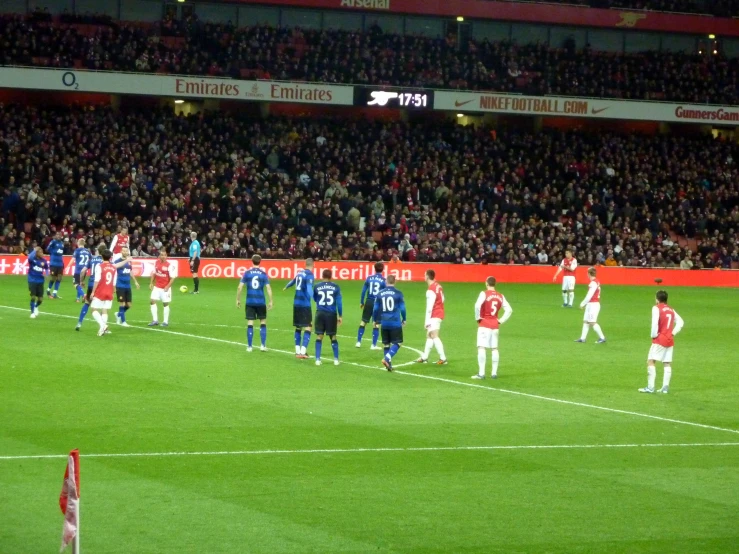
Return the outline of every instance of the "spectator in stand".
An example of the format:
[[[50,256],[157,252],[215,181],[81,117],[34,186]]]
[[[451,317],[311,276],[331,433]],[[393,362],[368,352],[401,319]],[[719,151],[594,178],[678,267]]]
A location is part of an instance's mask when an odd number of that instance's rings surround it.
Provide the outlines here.
[[[3,178],[3,247],[9,249],[22,240],[25,249],[49,235],[52,224],[71,240],[82,235],[92,244],[106,239],[122,222],[130,225],[132,250],[151,256],[166,246],[172,256],[187,256],[186,233],[193,231],[203,238],[204,257],[245,257],[256,253],[287,258],[389,260],[388,250],[400,250],[402,259],[427,262],[553,264],[570,248],[584,265],[612,259],[620,265],[671,267],[688,260],[697,268],[731,265],[736,257],[739,201],[739,145],[707,136],[649,136],[545,130],[536,133],[499,129],[493,141],[489,129],[438,122],[415,123],[338,120],[251,119],[220,113],[182,119],[167,111],[58,109],[0,106],[0,145],[13,145],[13,149],[0,149],[0,174]],[[262,145],[274,144],[283,160],[295,159],[284,173],[269,171],[265,160],[273,150]],[[55,146],[55,160],[47,162],[43,144],[33,139],[42,129]],[[314,178],[307,190],[299,185],[302,160],[309,160]],[[159,150],[148,148],[162,128],[170,129]],[[673,236],[698,242],[698,252],[687,252]],[[235,141],[226,155],[222,147],[225,136],[248,138]],[[17,237],[27,222],[32,227],[29,236]],[[279,141],[292,130],[296,136],[290,144]],[[385,148],[390,134],[397,140],[392,149]],[[129,148],[136,153],[135,162],[123,155]],[[327,143],[319,149],[315,137],[323,136]],[[366,155],[344,155],[348,147]],[[355,213],[367,221],[360,231]]]
[[[228,24],[201,23],[195,16],[180,22],[169,17],[150,30],[125,23],[99,24],[90,32],[65,24],[51,24],[33,17],[0,16],[0,65],[32,65],[202,75],[237,78],[252,77],[307,81],[483,90],[540,95],[555,95],[664,100],[729,105],[739,104],[739,60],[708,52],[703,55],[671,52],[615,53],[544,45],[470,40],[466,49],[459,49],[449,40],[388,34],[376,26],[366,32],[288,28],[278,29],[266,26],[238,27]],[[297,132],[287,129],[277,141],[303,141]],[[293,156],[288,154],[282,169],[300,171]],[[322,141],[329,138],[319,131],[312,139],[312,146],[323,148]],[[176,42],[159,40],[164,36],[177,36]],[[274,172],[275,159],[270,159],[267,166]],[[262,143],[259,148],[272,148],[272,144]],[[445,148],[443,140],[437,142],[439,149]]]

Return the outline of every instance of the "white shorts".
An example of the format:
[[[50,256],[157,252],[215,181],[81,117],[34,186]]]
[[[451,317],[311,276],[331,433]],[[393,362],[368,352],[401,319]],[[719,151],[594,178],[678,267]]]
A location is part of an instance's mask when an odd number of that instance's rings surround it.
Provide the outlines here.
[[[587,323],[596,323],[599,313],[601,306],[599,302],[593,303],[588,303],[585,308],[584,317],[583,321]]]
[[[648,356],[648,360],[652,360],[664,363],[671,363],[673,358],[673,347],[664,347],[660,345],[656,344],[652,344]]]
[[[499,330],[495,330],[484,327],[478,327],[477,342],[478,349],[479,348],[496,349],[498,346],[498,338]]]
[[[151,293],[150,299],[154,301],[160,301],[164,303],[167,303],[171,302],[172,292],[171,286],[166,292],[163,288],[154,287]]]
[[[565,276],[563,277],[562,286],[562,290],[565,291],[574,291],[576,282],[575,277],[576,276]]]
[[[90,305],[91,309],[96,310],[108,310],[112,308],[112,300],[102,300],[97,298],[93,298]]]
[[[435,331],[439,331],[443,320],[439,318],[431,318],[429,321],[429,326],[426,328],[427,332]]]

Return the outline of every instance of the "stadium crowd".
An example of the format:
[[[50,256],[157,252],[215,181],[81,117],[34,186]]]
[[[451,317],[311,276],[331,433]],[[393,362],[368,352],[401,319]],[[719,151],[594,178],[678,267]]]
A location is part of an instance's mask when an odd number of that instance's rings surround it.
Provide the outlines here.
[[[379,260],[398,255],[402,260],[533,264],[557,263],[566,248],[573,248],[582,263],[633,266],[728,267],[739,260],[739,145],[710,137],[642,136],[544,130],[538,133],[486,129],[441,122],[412,123],[333,120],[246,119],[218,112],[183,118],[163,109],[152,113],[133,110],[119,113],[107,108],[41,109],[32,107],[0,106],[0,184],[3,188],[0,251],[19,252],[48,239],[55,229],[62,232],[71,252],[74,236],[85,235],[92,246],[127,223],[135,255],[153,256],[164,246],[174,255],[186,256],[190,230],[195,230],[203,242],[204,256],[245,257],[257,252],[267,258],[297,258]]]
[[[739,4],[734,0],[504,0],[512,2],[527,2],[551,4],[555,3],[571,5],[577,5],[605,9],[612,9],[644,10],[653,11],[711,15],[719,17],[733,17],[739,15]]]
[[[128,24],[98,25],[87,32],[72,24],[53,24],[43,19],[0,17],[0,65],[33,65],[201,75],[238,78],[255,78],[487,90],[517,93],[662,100],[731,105],[739,104],[739,58],[728,59],[722,55],[664,52],[622,53],[598,52],[589,47],[579,50],[569,43],[557,48],[539,44],[520,44],[471,40],[465,49],[458,49],[453,38],[445,40],[383,33],[379,26],[365,32],[303,30],[260,26],[238,28],[228,25],[202,24],[194,16],[181,21],[170,19],[161,22],[158,33],[146,28]]]

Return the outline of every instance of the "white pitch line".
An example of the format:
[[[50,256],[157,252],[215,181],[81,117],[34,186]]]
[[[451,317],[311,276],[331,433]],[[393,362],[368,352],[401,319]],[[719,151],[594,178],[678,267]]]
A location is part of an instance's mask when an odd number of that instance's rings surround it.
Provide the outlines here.
[[[136,329],[140,330],[171,334],[215,342],[236,345],[245,348],[245,343],[216,338],[185,333],[162,328],[134,326],[127,327],[130,329]],[[351,365],[357,367],[386,371],[386,369],[379,364],[375,366],[340,360],[341,365]],[[78,320],[78,317],[64,314],[60,314],[43,312],[39,315]],[[268,352],[275,352],[295,356],[294,352],[268,347]],[[0,308],[19,311],[28,311],[23,308],[13,307],[0,305]],[[414,361],[399,364],[392,366],[395,368],[405,367],[414,364]],[[403,348],[413,351],[421,356],[422,352],[411,347],[404,346]],[[327,361],[325,365],[332,365],[333,361]]]
[[[453,379],[401,371],[393,371],[398,374],[473,388],[504,393],[562,404],[633,416],[671,423],[731,433],[739,435],[739,430],[698,423],[631,411],[560,399],[517,391],[458,381]],[[133,326],[130,328],[168,333],[217,342],[239,345],[243,347],[243,343],[232,341],[153,328]],[[370,369],[382,369],[377,367],[349,362],[341,362],[343,363]],[[42,315],[49,315],[59,317],[77,319],[76,317],[62,314],[42,313]],[[19,311],[25,311],[27,309],[0,305],[1,308]],[[393,367],[403,367],[414,364],[414,362],[407,362]],[[272,350],[279,352],[294,355],[294,353],[281,350]],[[404,347],[412,350],[418,351],[409,347]]]
[[[722,443],[664,443],[600,444],[565,445],[504,445],[480,446],[412,447],[344,448],[322,449],[303,449],[287,450],[280,449],[225,451],[193,451],[114,453],[97,453],[87,454],[81,453],[79,457],[90,458],[113,458],[158,457],[208,456],[248,456],[271,455],[329,454],[376,453],[404,453],[466,451],[527,450],[554,450],[569,449],[574,450],[603,449],[665,448],[724,447],[732,447],[739,446],[739,442],[724,442]],[[49,459],[58,459],[67,458],[68,454],[50,454],[46,455],[6,455],[0,456],[0,460]]]

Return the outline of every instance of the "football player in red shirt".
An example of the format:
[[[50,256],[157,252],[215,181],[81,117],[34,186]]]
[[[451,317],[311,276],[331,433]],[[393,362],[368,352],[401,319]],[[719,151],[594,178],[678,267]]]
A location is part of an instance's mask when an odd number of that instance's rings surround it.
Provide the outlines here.
[[[565,257],[560,264],[553,278],[554,282],[562,271],[564,274],[562,285],[563,307],[573,307],[574,299],[574,291],[576,282],[575,275],[575,271],[578,265],[577,261],[573,256],[572,251],[568,250],[565,253]]]
[[[150,299],[152,318],[152,322],[148,326],[159,326],[157,307],[157,301],[163,302],[163,318],[162,327],[168,327],[168,322],[170,310],[169,306],[172,296],[172,286],[176,277],[176,271],[174,265],[167,260],[167,253],[165,249],[161,249],[158,259],[155,265],[154,270],[151,274],[150,286],[151,294]]]
[[[503,295],[495,290],[496,278],[491,276],[486,279],[486,291],[480,293],[475,306],[475,318],[478,323],[478,334],[477,338],[479,373],[471,377],[475,379],[485,379],[486,350],[492,350],[492,367],[491,378],[496,379],[499,361],[498,340],[499,326],[506,322],[512,314],[512,308]],[[500,316],[500,309],[504,309],[504,315]]]
[[[588,269],[588,275],[590,280],[588,292],[586,296],[580,305],[581,309],[585,310],[581,338],[574,341],[580,343],[585,343],[590,328],[592,327],[598,336],[597,344],[601,344],[607,342],[600,326],[597,321],[600,310],[600,299],[601,289],[600,284],[596,278],[596,270],[593,266]]]
[[[673,356],[674,338],[684,326],[684,322],[674,309],[667,305],[668,293],[663,290],[656,292],[656,304],[652,309],[652,321],[651,330],[652,344],[648,356],[648,383],[647,387],[639,389],[641,393],[655,393],[656,367],[656,361],[662,362],[664,370],[662,388],[657,392],[668,394],[672,370],[671,365]]]
[[[111,243],[110,251],[111,250],[113,254],[120,254],[123,247],[129,247],[129,242],[130,238],[128,234],[128,228],[125,226],[123,226],[118,234],[115,235]]]
[[[432,348],[435,347],[440,358],[434,365],[443,365],[447,364],[444,348],[439,336],[441,324],[444,318],[444,303],[445,299],[441,285],[436,282],[434,270],[428,269],[425,274],[425,278],[428,288],[426,295],[426,303],[425,326],[427,337],[424,351],[422,356],[417,361],[417,363],[427,363]]]
[[[108,318],[108,310],[111,308],[117,279],[117,268],[109,262],[113,253],[106,249],[102,254],[103,262],[95,267],[95,281],[92,292],[92,298],[90,306],[92,310],[93,317],[99,325],[98,337],[109,333],[107,324]]]

